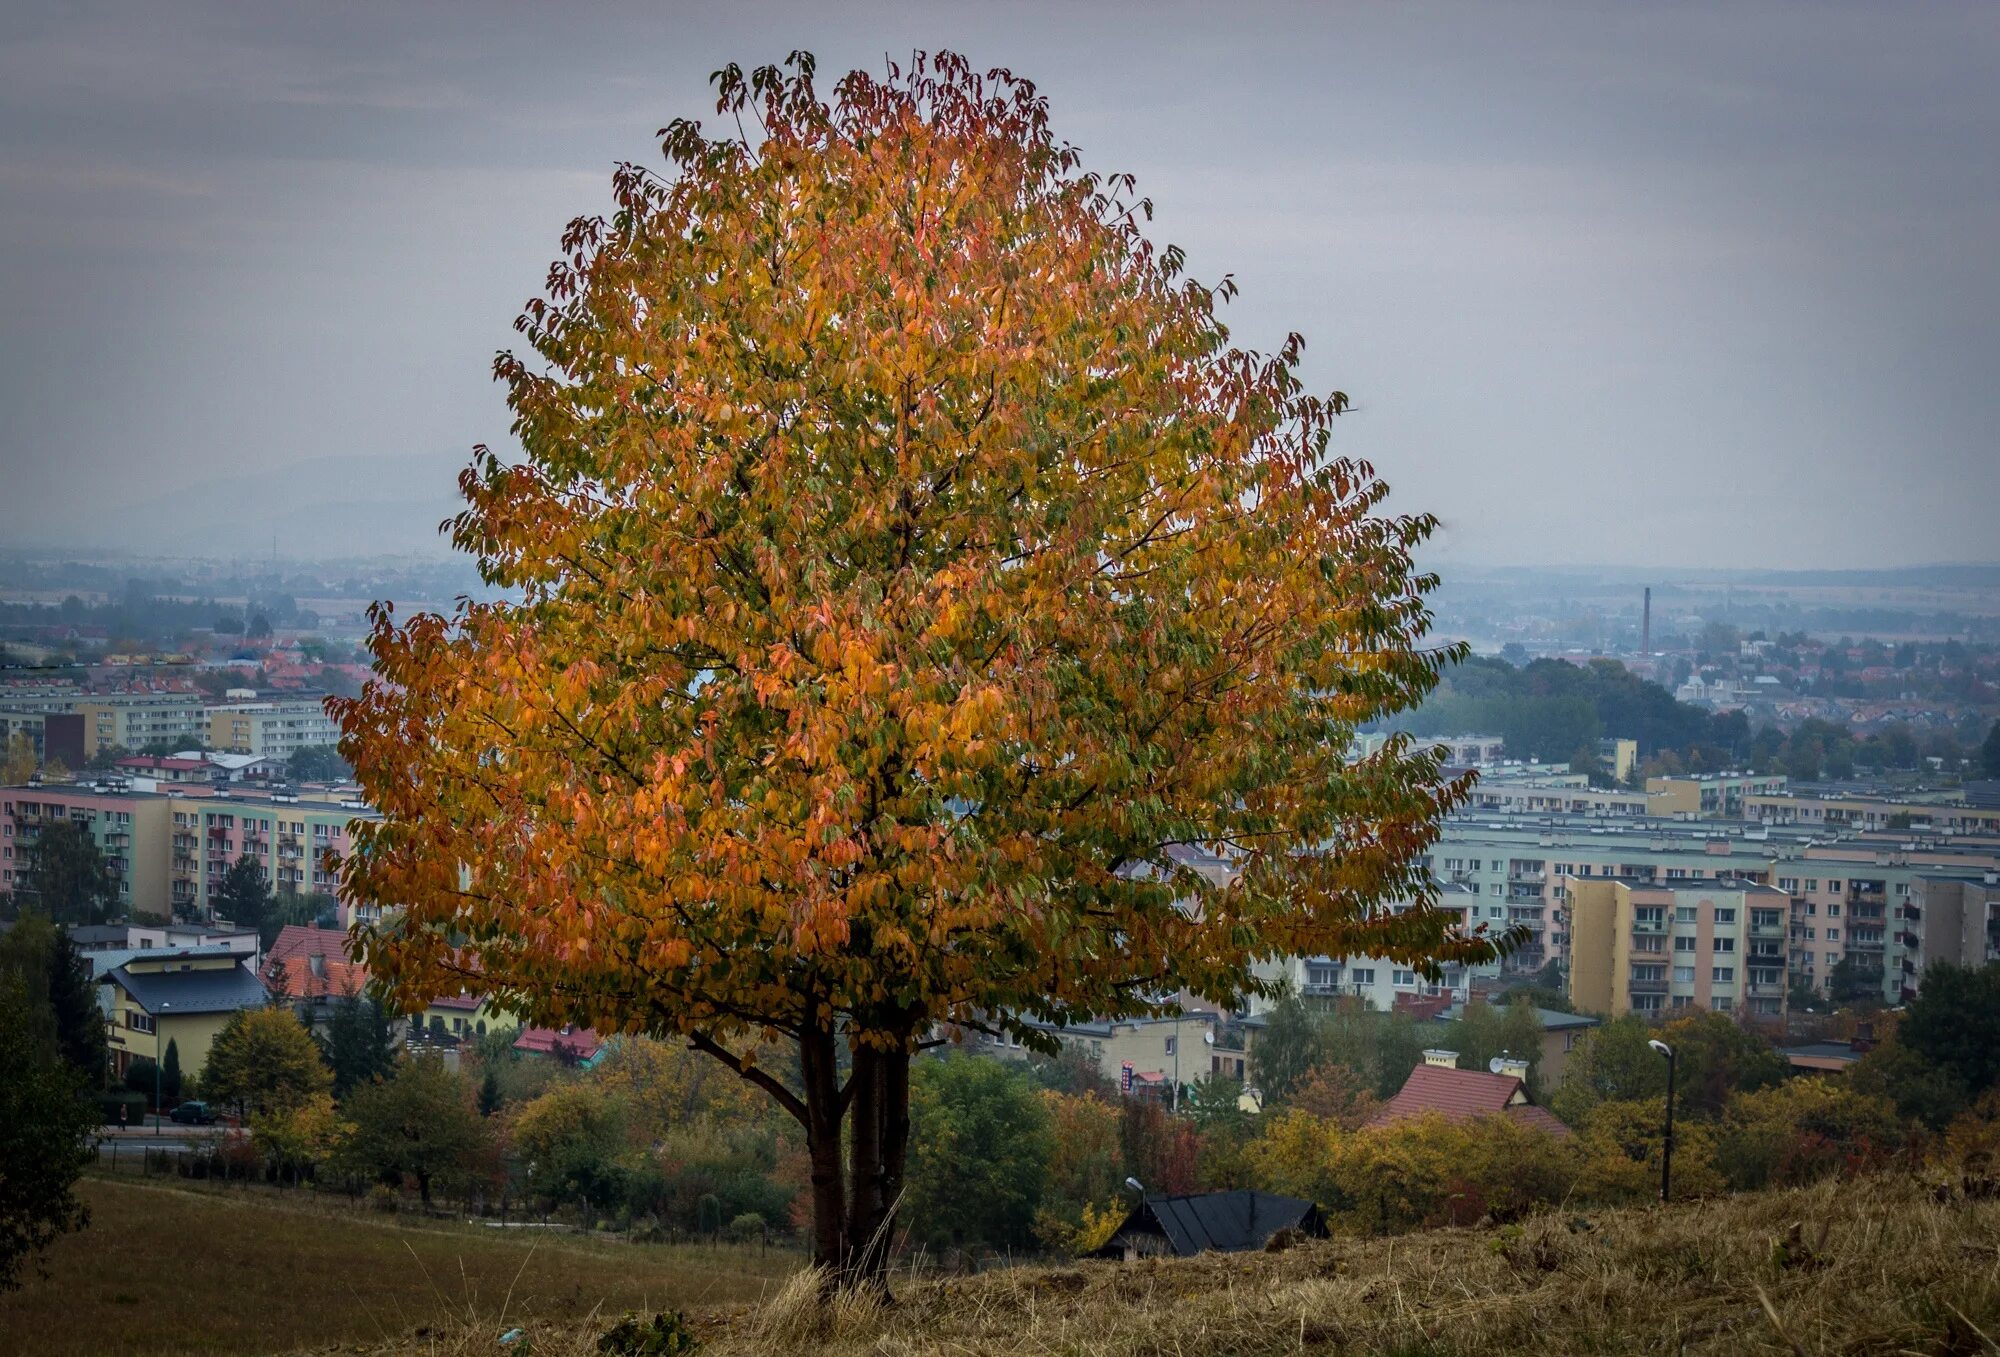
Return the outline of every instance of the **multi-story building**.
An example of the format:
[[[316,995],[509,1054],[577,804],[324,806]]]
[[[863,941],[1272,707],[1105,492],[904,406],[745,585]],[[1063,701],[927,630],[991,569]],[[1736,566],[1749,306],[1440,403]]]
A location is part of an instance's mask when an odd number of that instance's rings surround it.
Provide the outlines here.
[[[166,872],[168,819],[168,800],[160,795],[55,783],[0,789],[0,890],[15,891],[26,883],[35,845],[50,824],[69,820],[83,826],[96,843],[115,882],[118,912],[168,915],[169,886]]]
[[[1578,1007],[1615,1017],[1626,1013],[1657,1014],[1688,1008],[1719,1012],[1743,1012],[1776,1020],[1785,1007],[1790,898],[1774,887],[1741,880],[1659,883],[1642,878],[1566,878],[1573,943],[1568,990]]]
[[[240,858],[250,858],[264,870],[274,893],[339,895],[336,865],[352,848],[351,826],[356,820],[374,818],[373,812],[357,803],[307,800],[284,794],[254,797],[220,792],[209,796],[175,796],[171,812],[171,893],[177,912],[212,914],[227,872]]]
[[[1661,798],[1651,813],[1675,816],[1684,815],[1732,819],[1741,818],[1747,797],[1780,795],[1788,783],[1785,776],[1744,772],[1725,772],[1715,774],[1651,777],[1646,780],[1646,791],[1659,794]]]
[[[176,745],[198,742],[207,735],[208,719],[199,693],[121,693],[92,695],[77,700],[75,710],[84,717],[84,744],[91,758],[115,749],[137,750],[170,742]]]
[[[209,746],[219,750],[264,758],[283,759],[303,748],[333,746],[338,740],[339,730],[333,719],[325,712],[319,698],[286,701],[233,703],[209,709],[206,733]]]
[[[1909,800],[1869,797],[1821,796],[1810,797],[1786,794],[1745,797],[1744,817],[1764,824],[1794,825],[1826,829],[1889,832],[1907,830],[1922,833],[1959,834],[2000,834],[2000,808],[1971,807],[1958,800]]]
[[[1417,737],[1417,744],[1424,746],[1442,745],[1447,750],[1445,761],[1448,765],[1460,767],[1488,767],[1500,764],[1505,758],[1505,742],[1502,737],[1485,735],[1458,735],[1454,736]]]
[[[1511,970],[1530,970],[1549,960],[1566,960],[1572,949],[1565,924],[1566,878],[1623,878],[1667,885],[1727,878],[1772,884],[1792,898],[1787,978],[1823,991],[1843,959],[1882,975],[1885,999],[1901,993],[1901,951],[1890,925],[1920,875],[1976,879],[2000,865],[2000,836],[1833,833],[1796,826],[1729,824],[1707,821],[1550,816],[1491,816],[1463,815],[1447,821],[1426,863],[1436,879],[1470,888],[1478,902],[1467,910],[1472,922],[1521,925],[1531,943],[1508,960]]]
[[[0,755],[4,755],[17,736],[27,739],[39,764],[58,762],[70,768],[81,767],[91,756],[84,743],[84,719],[80,714],[38,710],[26,710],[0,707]]]
[[[1412,967],[1385,957],[1365,956],[1338,957],[1289,957],[1252,968],[1260,980],[1284,982],[1294,993],[1313,998],[1347,997],[1363,999],[1371,1008],[1386,1012],[1396,1007],[1400,998],[1442,998],[1459,1005],[1470,1001],[1475,981],[1496,977],[1502,969],[1497,965],[1469,967],[1457,965],[1445,966],[1436,980],[1427,979]],[[1462,883],[1441,884],[1437,908],[1462,927],[1471,928],[1490,921],[1479,917],[1481,900],[1471,887]],[[1252,1003],[1249,1011],[1258,1012],[1264,1005]],[[1396,912],[1407,906],[1390,906]]]
[[[1990,872],[1975,880],[1958,877],[1919,875],[1901,910],[1897,928],[1902,946],[1898,966],[1903,995],[1914,998],[1925,970],[1934,963],[1942,962],[1975,968],[2000,958],[2000,872]]]
[[[10,890],[25,879],[32,846],[44,825],[55,819],[73,819],[88,826],[119,884],[118,904],[126,911],[187,920],[211,918],[225,873],[241,857],[258,863],[274,893],[339,895],[336,865],[352,848],[351,826],[376,816],[360,802],[306,799],[282,794],[251,795],[186,787],[165,792],[102,784],[53,784],[0,788],[0,890]],[[342,901],[343,919],[351,922],[357,913]]]

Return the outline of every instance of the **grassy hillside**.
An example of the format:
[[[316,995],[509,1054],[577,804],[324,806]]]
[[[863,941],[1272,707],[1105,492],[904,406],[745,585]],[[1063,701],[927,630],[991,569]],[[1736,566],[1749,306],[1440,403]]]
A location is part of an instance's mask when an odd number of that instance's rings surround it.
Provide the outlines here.
[[[457,1334],[475,1314],[488,1352],[499,1322],[582,1322],[595,1313],[668,1306],[692,1309],[748,1302],[778,1290],[797,1261],[785,1253],[636,1246],[447,1224],[433,1226],[265,1196],[89,1179],[79,1188],[94,1217],[87,1231],[63,1238],[48,1254],[49,1278],[27,1277],[21,1291],[0,1297],[0,1357],[120,1357],[124,1354],[259,1354],[391,1338],[420,1328]]]
[[[705,1357],[822,1353],[840,1357],[958,1357],[1160,1357],[1197,1354],[1248,1357],[1306,1352],[1405,1357],[1454,1357],[1458,1354],[1695,1353],[2000,1353],[2000,1263],[2000,1202],[1937,1202],[1925,1184],[1885,1177],[1673,1208],[1539,1216],[1519,1226],[1316,1243],[1278,1254],[1003,1271],[977,1277],[902,1286],[894,1309],[852,1305],[827,1318],[801,1301],[810,1288],[795,1284],[774,1301],[699,1322]],[[402,1357],[440,1357],[492,1351],[495,1329],[484,1324],[367,1350]],[[585,1357],[600,1325],[533,1329],[535,1357]]]

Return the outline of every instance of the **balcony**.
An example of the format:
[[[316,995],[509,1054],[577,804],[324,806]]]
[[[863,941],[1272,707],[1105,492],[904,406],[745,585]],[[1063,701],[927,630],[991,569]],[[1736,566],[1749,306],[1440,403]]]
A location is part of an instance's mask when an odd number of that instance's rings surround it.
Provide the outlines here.
[[[1663,935],[1667,932],[1668,926],[1664,918],[1658,919],[1635,919],[1632,926],[1632,931],[1635,936],[1642,935]]]
[[[1850,935],[1845,949],[1851,952],[1858,951],[1882,952],[1887,942],[1883,934],[1874,934]]]
[[[1748,996],[1754,998],[1763,997],[1767,998],[1784,996],[1784,985],[1768,982],[1751,982],[1746,985],[1746,992]]]
[[[1627,985],[1631,994],[1666,994],[1669,989],[1669,980],[1663,977],[1642,979],[1634,976]]]
[[[1785,936],[1789,926],[1788,921],[1781,917],[1763,922],[1758,921],[1754,915],[1750,927],[1750,932],[1753,937],[1781,938]]]

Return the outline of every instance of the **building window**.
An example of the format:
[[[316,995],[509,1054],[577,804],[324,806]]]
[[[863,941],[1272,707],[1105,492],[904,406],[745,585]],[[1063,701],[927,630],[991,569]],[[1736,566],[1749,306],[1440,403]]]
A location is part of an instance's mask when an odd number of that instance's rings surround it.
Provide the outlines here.
[[[1732,907],[1717,907],[1714,911],[1714,922],[1718,925],[1734,925],[1736,921],[1736,910]]]
[[[1712,999],[1711,1006],[1714,1012],[1730,1012],[1733,1008],[1733,998],[1726,996],[1718,996]]]
[[[1712,982],[1718,984],[1729,984],[1734,982],[1734,974],[1733,967],[1718,966],[1712,968]]]
[[[1393,984],[1400,986],[1413,986],[1418,982],[1414,970],[1398,970],[1394,972]]]
[[[1675,907],[1675,923],[1680,924],[1691,924],[1697,922],[1697,907],[1690,905],[1680,905]]]
[[[150,1034],[155,1031],[155,1022],[151,1015],[138,1010],[127,1010],[127,1028],[137,1032]]]
[[[1735,949],[1735,938],[1716,938],[1712,940],[1714,953],[1732,953]]]
[[[1357,985],[1372,985],[1375,980],[1375,972],[1373,968],[1358,968],[1352,971],[1353,982]]]
[[[1833,927],[1828,927],[1825,931],[1825,940],[1831,942],[1840,941],[1840,929]]]
[[[1677,983],[1693,983],[1695,978],[1695,967],[1676,965],[1673,971],[1673,980]]]
[[[1675,951],[1691,953],[1697,951],[1698,939],[1691,937],[1676,937],[1674,941]]]

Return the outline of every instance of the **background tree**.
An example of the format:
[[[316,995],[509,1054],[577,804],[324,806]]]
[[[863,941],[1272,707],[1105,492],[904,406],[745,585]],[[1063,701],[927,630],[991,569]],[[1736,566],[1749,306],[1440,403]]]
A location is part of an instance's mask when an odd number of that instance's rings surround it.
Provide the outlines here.
[[[1980,747],[1979,760],[1985,776],[1991,779],[2000,779],[2000,720],[1995,720]]]
[[[261,946],[268,949],[282,925],[274,914],[268,869],[252,856],[243,853],[224,873],[217,896],[216,912],[238,928],[257,929]]]
[[[89,1219],[85,1207],[74,1197],[73,1185],[93,1156],[92,1138],[97,1128],[96,1109],[84,1096],[89,1085],[82,1074],[64,1062],[32,1013],[19,980],[0,975],[0,1291],[15,1289],[23,1262],[64,1232],[82,1228]]]
[[[472,1102],[471,1089],[463,1079],[433,1056],[406,1060],[387,1080],[360,1086],[342,1107],[353,1127],[344,1158],[362,1171],[384,1177],[415,1178],[421,1200],[428,1207],[434,1183],[453,1186],[470,1178],[488,1144],[488,1129]]]
[[[1050,1112],[1031,1078],[1006,1062],[972,1056],[924,1060],[913,1068],[911,1101],[913,1136],[907,1185],[907,1226],[914,1237],[929,1243],[1019,1248],[1032,1244],[1035,1215],[1041,1205],[1052,1148]]]
[[[43,824],[31,844],[20,844],[30,859],[25,879],[17,873],[17,906],[36,910],[58,924],[100,924],[111,918],[117,907],[117,884],[96,841],[84,824],[66,820]]]
[[[201,1076],[202,1090],[210,1102],[241,1105],[250,1113],[286,1111],[332,1089],[332,1074],[323,1061],[317,1044],[292,1012],[285,1008],[243,1010],[231,1015],[213,1043]]]
[[[348,770],[335,749],[327,746],[312,746],[299,748],[287,759],[287,775],[296,781],[328,782],[338,780],[346,775]]]
[[[39,766],[32,740],[26,733],[17,732],[12,735],[0,760],[0,785],[19,785],[25,783]]]
[[[627,1118],[623,1104],[592,1083],[558,1085],[520,1108],[510,1130],[516,1156],[529,1166],[529,1188],[556,1203],[578,1202],[594,1206],[607,1206],[615,1202],[623,1192],[619,1162],[627,1146]]]
[[[1330,1054],[1326,1025],[1321,1012],[1306,1005],[1296,994],[1286,993],[1265,1014],[1265,1025],[1253,1045],[1250,1060],[1255,1083],[1269,1102],[1283,1102],[1314,1069],[1328,1062]]]
[[[390,1075],[396,1069],[397,1047],[393,1022],[377,1001],[371,997],[349,994],[336,1000],[328,1015],[325,1033],[319,1037],[323,1056],[332,1076],[332,1090],[336,1098],[345,1099],[351,1091]]]
[[[17,983],[26,1007],[26,1019],[38,1033],[37,1039],[50,1044],[61,1060],[81,1075],[89,1088],[102,1087],[108,1066],[105,1024],[88,962],[77,949],[67,930],[54,926],[41,914],[28,910],[0,939],[0,983]]]
[[[519,322],[535,354],[498,360],[524,453],[516,466],[483,452],[460,480],[469,504],[452,531],[501,596],[400,623],[378,607],[370,642],[378,676],[358,700],[335,700],[345,756],[380,812],[342,868],[355,897],[402,906],[401,922],[372,941],[367,963],[413,1003],[470,973],[532,1021],[684,1035],[758,1084],[801,1123],[812,1158],[816,1257],[847,1279],[874,1278],[908,1155],[910,1056],[938,1025],[994,1024],[1045,1045],[1044,1023],[1149,1011],[1148,995],[1180,989],[1223,1003],[1260,989],[1249,967],[1268,954],[1367,953],[1422,967],[1495,955],[1428,907],[1392,915],[1374,902],[1433,897],[1419,858],[1467,787],[1405,741],[1351,759],[1352,729],[1419,702],[1455,649],[1427,650],[1429,577],[1411,559],[1436,520],[1374,515],[1387,491],[1369,466],[1330,455],[1331,427],[1347,398],[1303,391],[1297,337],[1268,357],[1230,349],[1216,290],[1181,278],[1182,252],[1147,242],[1129,179],[1086,176],[1030,86],[943,54],[877,79],[853,72],[823,101],[809,60],[718,80],[726,127],[759,127],[758,146],[676,122],[664,140],[677,177],[620,169],[615,217],[574,222],[549,286]],[[765,1032],[797,1046],[796,1091],[742,1049]],[[1227,854],[1237,871],[1225,889],[1188,862],[1190,844]]]
[[[2000,962],[1969,969],[1948,963],[1935,963],[1925,969],[1917,997],[1909,1003],[1896,1029],[1895,1040],[1925,1061],[1955,1077],[1973,1099],[2000,1083]]]
[[[161,1097],[165,1106],[172,1107],[180,1102],[183,1084],[183,1074],[176,1040],[169,1037],[161,1063]]]

